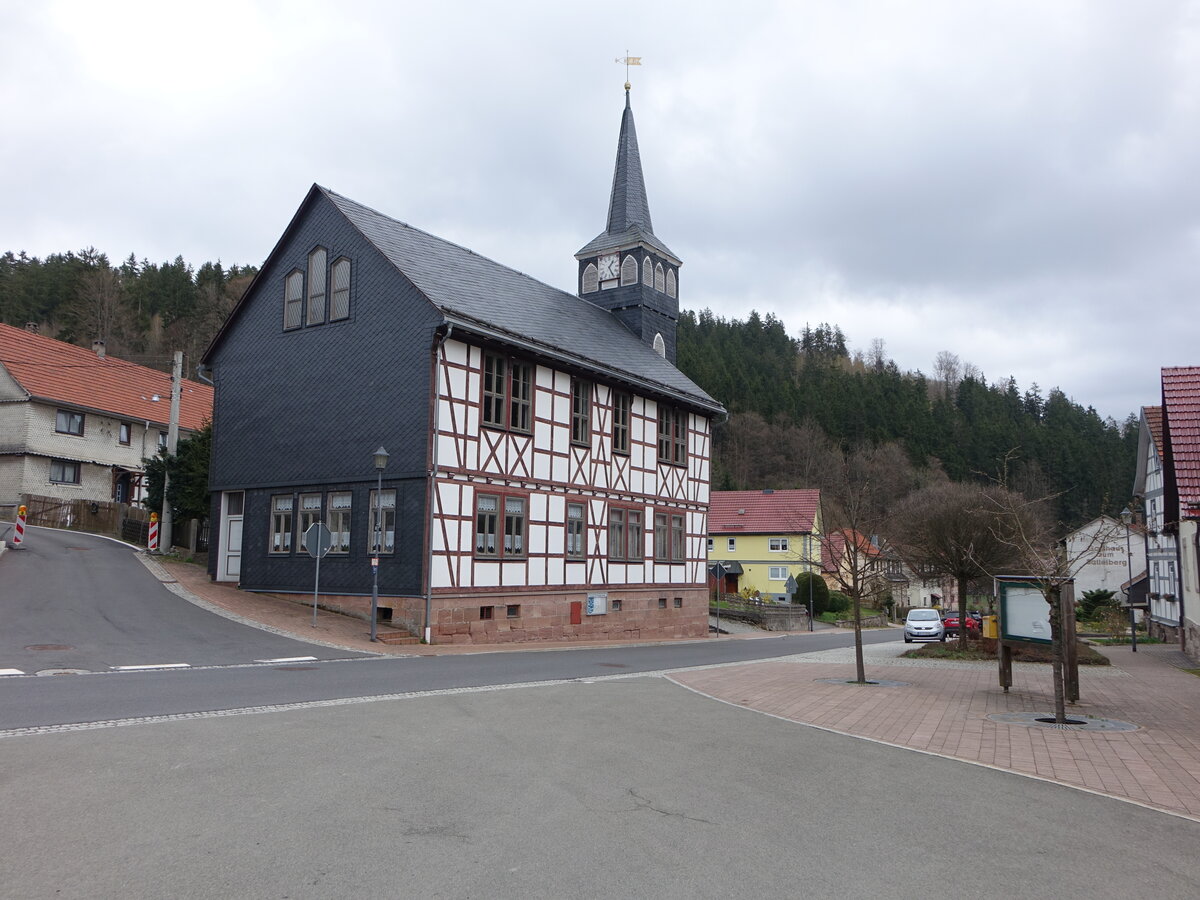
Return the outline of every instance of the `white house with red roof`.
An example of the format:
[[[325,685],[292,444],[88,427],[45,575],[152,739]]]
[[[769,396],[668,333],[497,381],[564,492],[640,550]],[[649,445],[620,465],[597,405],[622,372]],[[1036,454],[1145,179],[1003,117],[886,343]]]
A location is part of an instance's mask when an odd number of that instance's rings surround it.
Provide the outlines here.
[[[789,601],[785,587],[789,577],[796,577],[805,572],[821,572],[821,540],[820,491],[815,489],[715,491],[710,495],[708,557],[710,575],[716,577],[718,564],[724,593],[734,593],[748,589],[765,599]]]
[[[1180,594],[1179,609],[1181,648],[1194,658],[1200,660],[1200,366],[1163,368],[1162,373],[1163,470],[1164,528],[1175,533],[1179,556]]]
[[[24,495],[99,501],[136,502],[144,498],[143,461],[165,446],[170,414],[171,374],[104,355],[102,342],[90,350],[0,323],[0,507],[16,506]],[[182,386],[179,418],[180,438],[201,428],[212,415],[213,390],[210,385],[184,379]]]
[[[1148,628],[1151,636],[1172,641],[1177,641],[1180,629],[1178,551],[1175,532],[1165,528],[1164,480],[1163,457],[1164,453],[1163,412],[1161,406],[1142,407],[1136,474],[1133,493],[1143,503],[1145,527],[1136,538],[1144,547],[1148,578]]]

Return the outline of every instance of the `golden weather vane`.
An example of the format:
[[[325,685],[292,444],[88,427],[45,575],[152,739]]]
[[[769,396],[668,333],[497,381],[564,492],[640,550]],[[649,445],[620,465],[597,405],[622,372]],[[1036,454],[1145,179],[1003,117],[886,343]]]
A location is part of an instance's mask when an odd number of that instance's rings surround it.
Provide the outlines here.
[[[629,80],[629,66],[641,66],[641,57],[635,57],[628,55],[628,49],[625,57],[616,58],[615,63],[624,64],[626,68],[626,79],[625,88],[628,92],[631,86]]]

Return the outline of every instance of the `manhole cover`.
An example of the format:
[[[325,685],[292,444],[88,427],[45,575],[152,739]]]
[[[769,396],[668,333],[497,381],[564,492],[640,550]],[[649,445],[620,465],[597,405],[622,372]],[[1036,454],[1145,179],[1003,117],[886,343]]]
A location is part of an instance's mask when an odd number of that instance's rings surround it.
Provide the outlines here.
[[[89,670],[70,668],[57,668],[37,671],[35,675],[42,676],[70,675],[85,674],[92,674]]]
[[[1043,712],[1020,712],[1018,713],[994,713],[987,716],[989,720],[1001,723],[1069,731],[1106,732],[1127,732],[1140,730],[1140,726],[1125,721],[1082,715],[1067,716],[1065,724],[1056,722],[1054,715]]]
[[[31,651],[62,651],[75,649],[73,646],[64,644],[37,644],[33,645],[27,645],[24,649]]]

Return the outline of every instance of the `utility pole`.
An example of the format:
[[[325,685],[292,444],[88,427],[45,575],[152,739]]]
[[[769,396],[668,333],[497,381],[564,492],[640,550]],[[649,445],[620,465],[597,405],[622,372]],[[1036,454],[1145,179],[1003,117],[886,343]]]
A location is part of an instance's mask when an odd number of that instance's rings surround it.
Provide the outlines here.
[[[168,497],[169,479],[169,461],[175,456],[177,446],[182,383],[183,352],[176,350],[173,357],[172,384],[167,442],[167,458],[168,466],[164,466],[163,504],[160,527],[160,552],[170,552],[172,545],[172,514]]]

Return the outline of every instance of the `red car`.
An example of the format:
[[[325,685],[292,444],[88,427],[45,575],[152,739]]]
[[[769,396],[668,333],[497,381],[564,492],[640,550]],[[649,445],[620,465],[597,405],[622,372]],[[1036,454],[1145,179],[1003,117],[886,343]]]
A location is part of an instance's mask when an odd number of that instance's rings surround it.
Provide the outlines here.
[[[947,612],[943,617],[943,626],[948,637],[952,637],[960,631],[960,620],[958,612]],[[981,624],[972,614],[968,613],[966,619],[966,626],[969,633],[979,633]]]

